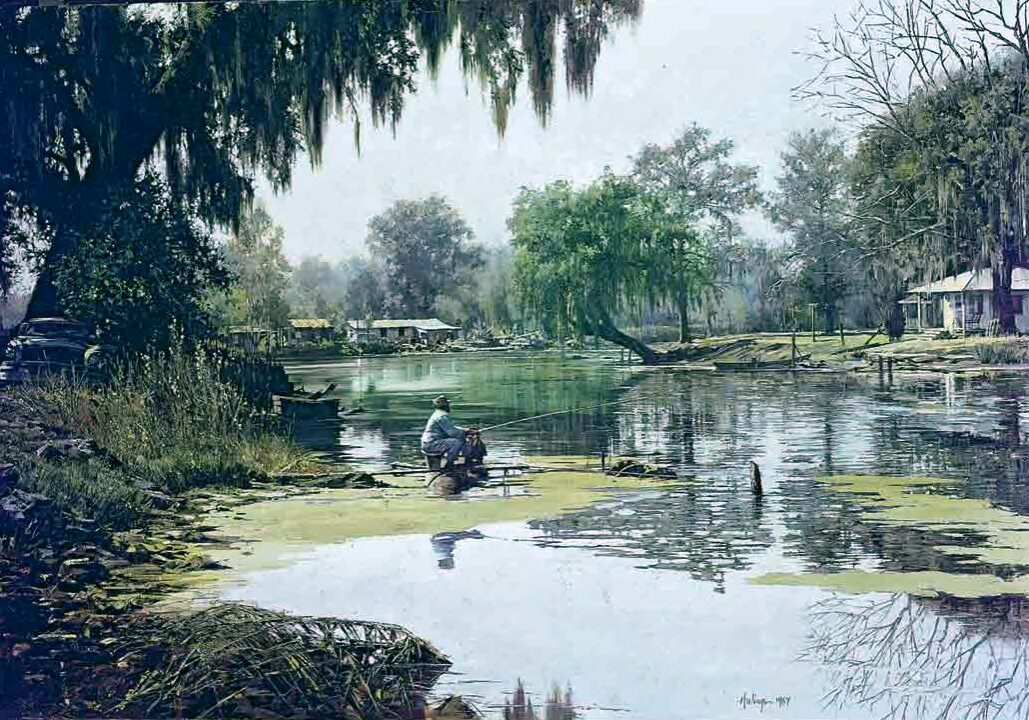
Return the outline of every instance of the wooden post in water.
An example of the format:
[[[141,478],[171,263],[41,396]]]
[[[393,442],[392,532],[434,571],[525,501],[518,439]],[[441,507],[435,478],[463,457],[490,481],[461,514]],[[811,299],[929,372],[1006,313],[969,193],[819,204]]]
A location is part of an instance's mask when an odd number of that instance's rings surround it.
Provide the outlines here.
[[[751,490],[754,495],[760,497],[763,493],[762,478],[760,469],[757,463],[751,460],[750,465],[750,476]]]
[[[887,359],[887,371],[888,381],[892,386],[893,378],[893,357],[889,356]]]
[[[845,337],[843,321],[840,319],[839,326],[839,331],[841,346],[845,347]]]
[[[791,335],[791,367],[796,367],[798,352],[796,338],[796,329],[794,329]]]

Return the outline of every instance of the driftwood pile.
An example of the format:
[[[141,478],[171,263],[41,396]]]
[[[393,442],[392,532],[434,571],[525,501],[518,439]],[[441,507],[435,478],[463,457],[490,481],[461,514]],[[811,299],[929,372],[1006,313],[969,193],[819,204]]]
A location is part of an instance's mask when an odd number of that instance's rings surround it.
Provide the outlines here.
[[[647,463],[630,458],[621,458],[616,460],[607,468],[607,474],[614,476],[663,478],[668,479],[674,479],[678,476],[673,467]]]
[[[179,717],[350,718],[389,717],[413,712],[422,704],[424,693],[450,664],[438,650],[396,625],[335,619],[293,616],[243,605],[226,604],[187,615],[139,614],[126,624],[125,633],[131,639],[117,650],[118,664],[130,668],[123,697],[108,711],[135,717]]]

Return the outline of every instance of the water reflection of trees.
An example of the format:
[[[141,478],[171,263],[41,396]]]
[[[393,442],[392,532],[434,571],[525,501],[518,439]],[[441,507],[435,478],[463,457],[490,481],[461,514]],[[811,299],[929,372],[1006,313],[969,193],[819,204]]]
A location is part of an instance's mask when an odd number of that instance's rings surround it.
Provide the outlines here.
[[[612,502],[554,519],[533,521],[530,525],[544,533],[539,542],[545,545],[571,545],[590,549],[600,554],[639,559],[641,567],[686,571],[694,578],[714,583],[716,592],[724,592],[726,573],[749,568],[754,557],[773,543],[772,527],[764,520],[761,500],[751,497],[743,481],[718,483],[699,479],[689,479],[680,488],[652,497],[637,498],[630,502]]]
[[[1029,717],[1029,639],[1023,630],[1029,621],[1029,598],[1015,597],[966,600],[951,598],[929,600],[901,594],[883,598],[832,598],[813,608],[811,639],[803,657],[819,664],[828,672],[832,689],[825,699],[829,706],[863,705],[889,719],[958,720]]]
[[[503,428],[489,434],[489,441],[512,444],[531,454],[596,454],[611,444],[611,407],[595,407],[619,399],[637,380],[626,369],[604,359],[576,363],[573,367],[558,357],[509,355],[490,357],[446,356],[373,360],[333,369],[331,376],[319,369],[301,376],[305,383],[314,387],[332,380],[351,386],[349,403],[360,403],[368,413],[346,420],[356,427],[373,427],[391,442],[394,456],[417,453],[417,436],[421,431],[433,397],[443,391],[453,398],[455,418],[462,424],[486,426],[564,409],[572,412]]]

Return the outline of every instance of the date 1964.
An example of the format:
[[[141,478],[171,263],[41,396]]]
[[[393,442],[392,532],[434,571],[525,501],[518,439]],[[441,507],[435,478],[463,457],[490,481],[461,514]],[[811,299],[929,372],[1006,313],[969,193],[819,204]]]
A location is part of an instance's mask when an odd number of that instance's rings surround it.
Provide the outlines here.
[[[790,705],[791,700],[791,696],[782,695],[771,698],[761,696],[752,692],[742,694],[738,700],[739,706],[745,708],[756,707],[762,711],[768,708],[784,709]]]

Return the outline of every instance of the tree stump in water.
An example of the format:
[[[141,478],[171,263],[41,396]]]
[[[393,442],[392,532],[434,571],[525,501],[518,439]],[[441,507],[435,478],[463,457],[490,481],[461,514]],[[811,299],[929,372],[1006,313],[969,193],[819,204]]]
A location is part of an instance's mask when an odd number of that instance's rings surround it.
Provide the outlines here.
[[[754,495],[759,496],[763,495],[762,477],[760,469],[756,462],[752,461],[750,463],[750,478],[751,490]]]

